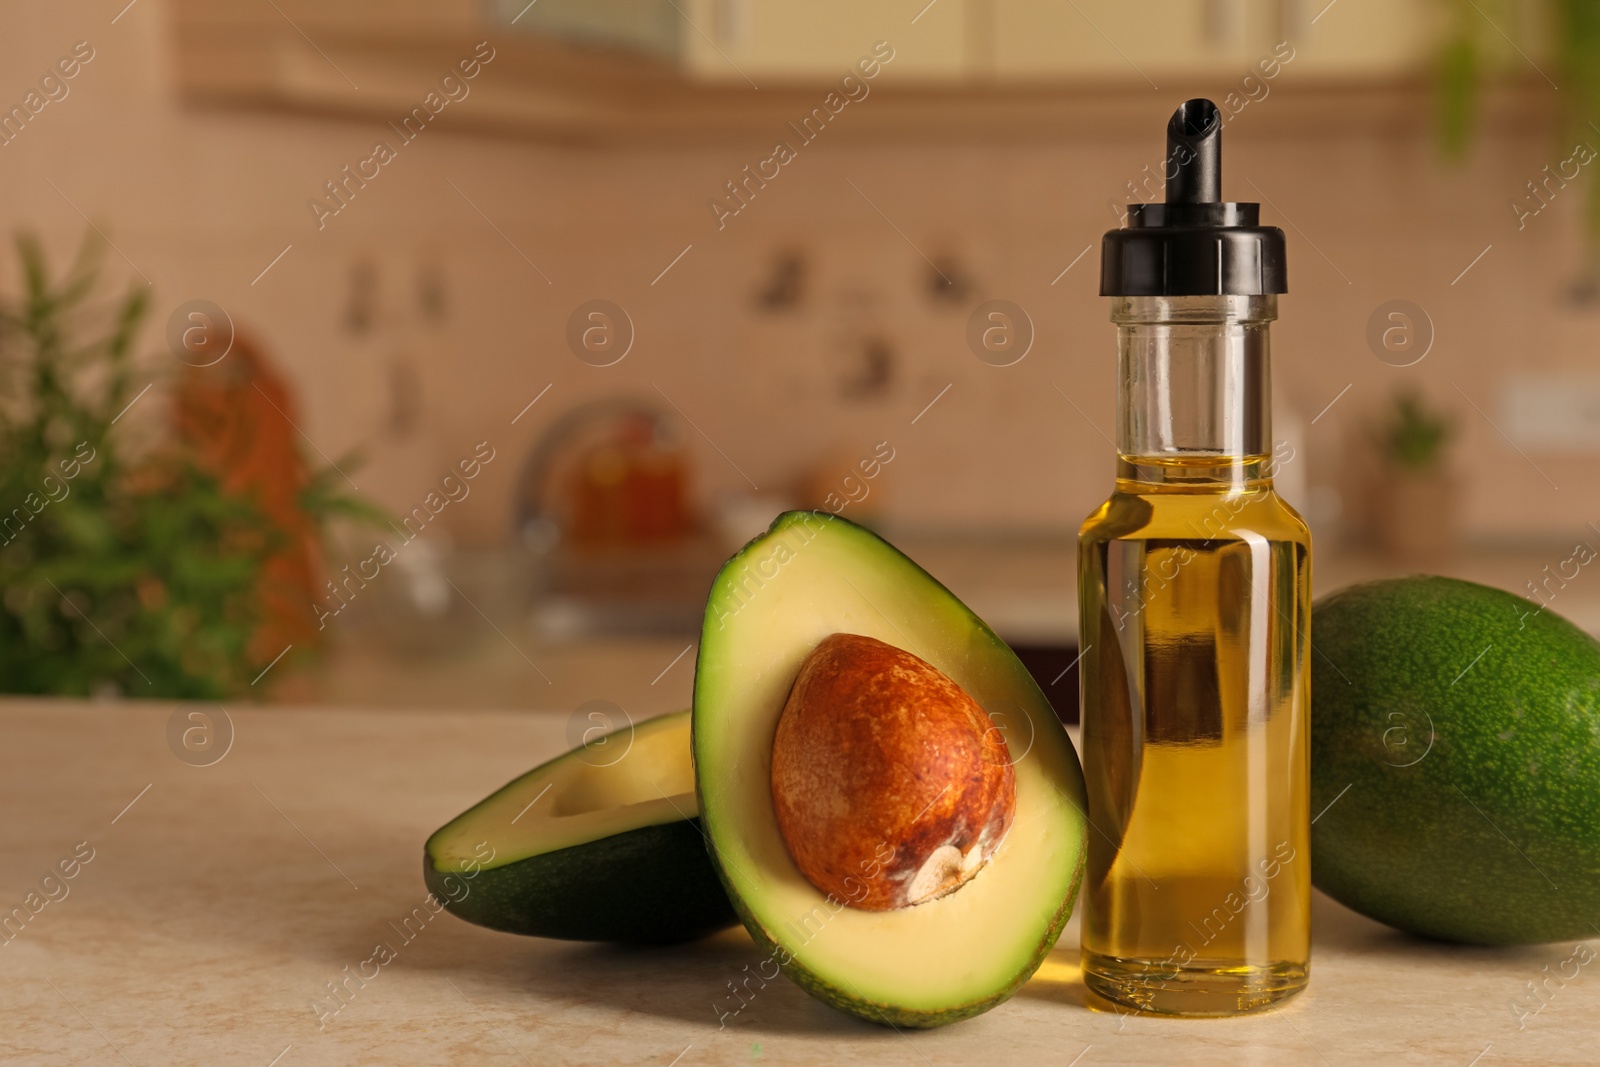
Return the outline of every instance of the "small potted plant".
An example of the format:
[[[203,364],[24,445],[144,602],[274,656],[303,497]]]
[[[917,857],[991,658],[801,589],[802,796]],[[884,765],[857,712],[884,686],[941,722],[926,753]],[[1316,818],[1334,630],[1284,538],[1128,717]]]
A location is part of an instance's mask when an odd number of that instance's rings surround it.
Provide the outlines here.
[[[1385,466],[1381,508],[1376,521],[1379,546],[1391,557],[1412,561],[1435,559],[1451,554],[1456,544],[1458,515],[1456,483],[1446,463],[1447,447],[1455,431],[1449,415],[1431,409],[1415,389],[1398,392],[1376,435]]]

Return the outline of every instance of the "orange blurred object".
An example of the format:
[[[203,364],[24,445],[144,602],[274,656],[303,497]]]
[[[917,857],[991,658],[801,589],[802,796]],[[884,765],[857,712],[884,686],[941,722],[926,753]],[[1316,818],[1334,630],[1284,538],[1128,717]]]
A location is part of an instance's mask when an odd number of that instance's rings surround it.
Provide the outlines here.
[[[298,500],[310,477],[295,440],[295,404],[286,383],[256,346],[236,335],[225,357],[213,366],[188,368],[180,379],[172,407],[175,431],[201,468],[217,478],[225,492],[251,498],[285,539],[283,545],[267,559],[259,580],[262,620],[249,648],[252,660],[265,665],[291,645],[303,648],[318,642],[319,634],[312,608],[321,566],[316,528]]]

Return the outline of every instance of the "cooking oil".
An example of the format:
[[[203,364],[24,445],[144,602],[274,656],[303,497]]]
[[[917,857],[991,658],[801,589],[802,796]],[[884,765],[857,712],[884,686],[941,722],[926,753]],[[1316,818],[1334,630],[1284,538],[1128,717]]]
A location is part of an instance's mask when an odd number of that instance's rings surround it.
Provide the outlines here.
[[[1259,205],[1220,201],[1221,115],[1209,100],[1180,105],[1169,124],[1166,202],[1129,206],[1128,227],[1105,235],[1101,282],[1118,329],[1117,477],[1113,495],[1082,525],[1079,542],[1082,744],[1090,822],[1081,936],[1084,982],[1092,994],[1124,1009],[1170,1015],[1230,1015],[1262,1008],[1299,991],[1308,980],[1310,932],[1309,773],[1310,534],[1303,520],[1273,489],[1272,474],[1299,458],[1271,440],[1269,327],[1286,286],[1283,233],[1259,224]]]
[[[1307,981],[1310,882],[1307,754],[1309,535],[1303,522],[1270,488],[1271,455],[1230,459],[1124,457],[1115,493],[1084,525],[1079,539],[1084,698],[1082,740],[1092,819],[1081,934],[1085,983],[1099,996],[1143,1011],[1185,1015],[1228,1014],[1260,1007],[1298,991]]]

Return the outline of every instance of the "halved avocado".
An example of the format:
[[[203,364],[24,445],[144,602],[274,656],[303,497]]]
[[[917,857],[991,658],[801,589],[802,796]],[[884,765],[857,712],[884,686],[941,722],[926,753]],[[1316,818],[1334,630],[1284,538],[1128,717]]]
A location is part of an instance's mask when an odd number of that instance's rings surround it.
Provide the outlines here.
[[[789,512],[729,561],[715,580],[706,610],[695,684],[692,733],[696,789],[718,872],[751,937],[776,965],[815,997],[866,1019],[895,1026],[932,1027],[976,1015],[1008,998],[1032,975],[1056,941],[1076,898],[1085,856],[1084,784],[1077,756],[1042,692],[1006,644],[944,587],[877,535],[840,518],[812,512]],[[1002,729],[1015,769],[1015,819],[985,868],[958,890],[928,902],[889,911],[865,911],[823,894],[799,871],[780,833],[771,787],[771,755],[778,721],[798,669],[819,642],[836,632],[872,637],[916,654],[960,685]]]
[[[501,931],[565,940],[664,943],[691,939],[733,924],[737,920],[712,868],[697,815],[689,747],[690,715],[685,711],[662,716],[607,734],[522,775],[435,832],[425,844],[424,870],[427,887],[451,913],[467,921]]]

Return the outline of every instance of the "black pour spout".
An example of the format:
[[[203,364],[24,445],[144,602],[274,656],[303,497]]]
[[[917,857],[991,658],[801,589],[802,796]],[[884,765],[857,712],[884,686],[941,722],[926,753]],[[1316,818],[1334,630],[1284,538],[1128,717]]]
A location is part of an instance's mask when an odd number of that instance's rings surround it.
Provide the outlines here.
[[[1222,113],[1211,100],[1196,97],[1178,106],[1168,123],[1165,202],[1129,204],[1126,228],[1107,232],[1102,245],[1101,294],[1114,296],[1263,295],[1287,292],[1285,240],[1280,228],[1259,225],[1259,203],[1223,201],[1221,187]]]
[[[1214,203],[1221,201],[1221,115],[1219,109],[1208,99],[1194,99],[1181,104],[1172,115],[1167,128],[1168,177],[1165,199],[1168,204]]]

